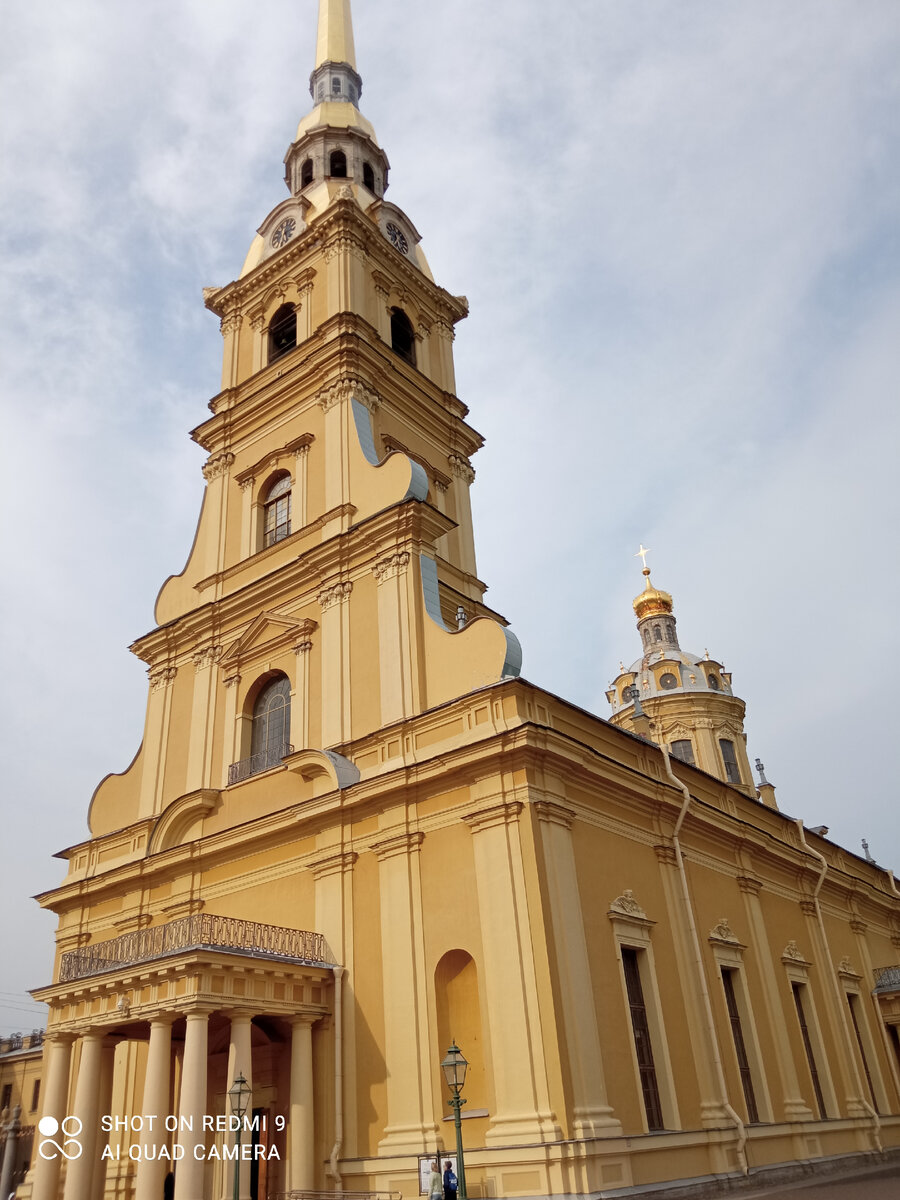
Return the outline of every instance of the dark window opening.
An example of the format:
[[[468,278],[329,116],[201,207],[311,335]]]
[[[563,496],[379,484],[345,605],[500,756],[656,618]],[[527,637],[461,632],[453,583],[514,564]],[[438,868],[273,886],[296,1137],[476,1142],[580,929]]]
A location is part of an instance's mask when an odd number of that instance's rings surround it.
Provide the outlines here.
[[[741,778],[737,762],[734,743],[726,739],[719,739],[719,743],[723,761],[727,782],[738,784],[741,782]]]
[[[810,1072],[820,1119],[827,1119],[827,1113],[818,1073],[806,1019],[802,993],[805,989],[803,984],[792,983],[792,990],[800,1026],[802,1039]]]
[[[342,90],[340,78],[332,78],[331,85],[331,89],[333,94],[340,94]]]
[[[34,1081],[30,1109],[31,1112],[37,1111],[38,1103],[40,1095],[40,1087],[41,1081],[38,1079]]]
[[[636,686],[632,684],[624,687],[622,694],[622,702],[627,704],[633,702],[639,694]]]
[[[710,673],[707,677],[709,688],[714,691],[720,690],[719,681],[715,675]]]
[[[880,1112],[864,1047],[858,1016],[858,1010],[859,997],[853,994],[847,993],[848,1004],[859,1050],[873,1106],[876,1112]]]
[[[664,1126],[646,1009],[643,996],[638,960],[638,950],[623,947],[621,951],[643,1099],[649,1130],[662,1130]]]
[[[301,187],[305,187],[311,183],[313,179],[313,164],[311,159],[306,159],[303,163],[301,169]]]
[[[263,688],[254,704],[251,743],[251,758],[259,758],[260,762],[265,761],[266,766],[257,766],[258,772],[278,764],[287,752],[290,736],[290,682],[286,676],[280,676]]]
[[[297,344],[297,323],[296,310],[292,304],[285,304],[276,311],[269,326],[269,363],[292,350]]]
[[[0,1099],[0,1110],[9,1109],[12,1092],[12,1083],[8,1083],[3,1086],[2,1099]]]
[[[663,689],[670,690],[674,689],[678,687],[678,679],[672,672],[665,672],[660,677],[659,681],[660,685]]]
[[[416,365],[415,346],[415,337],[412,325],[406,313],[398,308],[392,308],[391,313],[391,337],[392,349],[401,357],[414,366]]]
[[[900,1032],[895,1024],[887,1026],[891,1043],[893,1047],[897,1060],[898,1068],[900,1068]]]
[[[347,161],[345,153],[341,149],[331,153],[330,158],[330,175],[334,178],[346,178],[348,173],[347,170]]]
[[[662,634],[661,630],[659,626],[654,626],[654,638],[656,642],[662,642]]]
[[[743,1092],[747,1109],[748,1121],[752,1124],[759,1122],[759,1118],[749,1061],[746,1050],[734,986],[734,970],[722,968],[721,974],[725,992],[727,1010],[731,1026]]]
[[[670,746],[670,755],[689,765],[695,765],[695,760],[692,745],[690,739],[674,740]]]
[[[266,496],[263,525],[264,535],[264,549],[291,535],[291,489],[292,483],[290,475],[285,474],[278,478],[269,489]]]
[[[374,193],[375,191],[375,176],[374,171],[370,163],[365,162],[363,166],[363,182],[365,187]]]

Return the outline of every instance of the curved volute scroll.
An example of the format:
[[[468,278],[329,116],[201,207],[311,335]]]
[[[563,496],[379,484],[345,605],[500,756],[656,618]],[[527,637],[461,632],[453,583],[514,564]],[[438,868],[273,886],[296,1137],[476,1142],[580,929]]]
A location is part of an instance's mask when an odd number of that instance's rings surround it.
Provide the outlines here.
[[[166,808],[157,821],[149,840],[148,854],[158,853],[199,837],[198,827],[204,818],[216,810],[221,804],[221,792],[216,789],[199,789],[177,799]]]

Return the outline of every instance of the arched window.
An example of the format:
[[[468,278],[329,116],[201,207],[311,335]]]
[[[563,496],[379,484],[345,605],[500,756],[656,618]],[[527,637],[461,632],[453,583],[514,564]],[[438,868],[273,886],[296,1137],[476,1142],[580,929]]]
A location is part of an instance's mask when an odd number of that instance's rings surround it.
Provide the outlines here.
[[[276,478],[266,491],[263,509],[263,544],[266,548],[287,537],[291,532],[291,476],[286,473]]]
[[[342,89],[341,84],[341,80],[337,77],[333,77],[331,81],[331,89],[333,94],[340,94]]]
[[[290,744],[290,682],[286,676],[280,675],[266,685],[259,694],[253,706],[250,758],[251,762],[249,774],[255,774],[278,765],[285,755],[292,752]]]
[[[416,365],[415,346],[415,338],[412,325],[404,310],[397,308],[391,308],[391,335],[392,349],[401,357],[414,366]]]
[[[656,642],[662,642],[662,633],[659,625],[653,626],[654,634],[654,638]]]
[[[363,165],[363,182],[365,187],[374,193],[375,191],[375,177],[373,168],[369,162],[365,162]]]
[[[346,156],[342,150],[336,150],[330,154],[330,175],[334,178],[347,178],[347,161]]]
[[[276,311],[269,325],[269,359],[270,363],[297,346],[297,319],[294,304],[285,304]]]
[[[312,182],[313,178],[313,163],[311,159],[307,158],[303,163],[301,169],[301,188],[306,186]]]

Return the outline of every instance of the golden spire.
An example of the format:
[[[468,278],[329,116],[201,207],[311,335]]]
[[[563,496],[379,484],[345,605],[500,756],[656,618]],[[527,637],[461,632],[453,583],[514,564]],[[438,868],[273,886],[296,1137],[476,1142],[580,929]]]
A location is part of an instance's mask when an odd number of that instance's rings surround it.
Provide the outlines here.
[[[350,0],[320,0],[315,69],[326,63],[347,63],[356,71],[355,50],[354,46]]]

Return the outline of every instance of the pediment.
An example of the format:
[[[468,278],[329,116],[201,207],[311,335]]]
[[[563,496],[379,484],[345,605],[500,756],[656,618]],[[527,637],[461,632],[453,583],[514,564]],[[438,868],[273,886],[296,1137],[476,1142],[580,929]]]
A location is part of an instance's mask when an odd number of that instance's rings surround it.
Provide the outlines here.
[[[271,612],[262,612],[255,618],[240,637],[229,648],[219,664],[226,671],[239,668],[243,662],[267,655],[272,649],[289,644],[299,645],[309,639],[318,626],[317,622],[308,618],[298,618]]]

